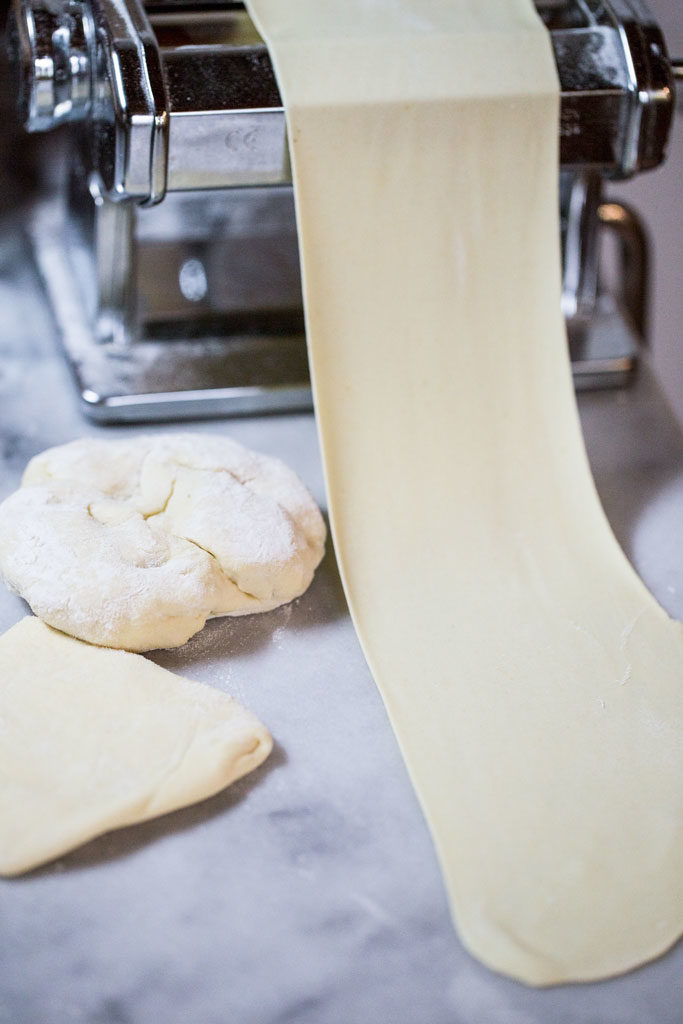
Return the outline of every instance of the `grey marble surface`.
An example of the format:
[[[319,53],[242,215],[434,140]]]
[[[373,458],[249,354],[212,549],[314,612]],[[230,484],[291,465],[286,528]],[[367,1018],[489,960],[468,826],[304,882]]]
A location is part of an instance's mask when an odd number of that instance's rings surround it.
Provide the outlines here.
[[[0,1023],[8,1024],[367,1024],[681,1024],[683,948],[623,977],[603,983],[536,991],[495,975],[467,956],[453,931],[434,851],[382,706],[350,624],[331,548],[308,593],[288,607],[244,620],[216,620],[182,649],[153,656],[160,665],[232,692],[264,720],[278,741],[273,756],[259,771],[209,801],[158,820],[104,836],[26,877],[0,881]],[[683,618],[683,440],[646,372],[632,391],[582,396],[582,415],[599,491],[618,537],[645,580],[671,613]],[[140,428],[97,427],[82,419],[20,231],[20,214],[9,214],[0,223],[0,499],[15,488],[27,459],[45,447],[81,436],[113,436]],[[309,415],[200,423],[191,429],[229,434],[243,443],[286,459],[325,504],[313,419]],[[0,587],[0,631],[27,614],[22,602]]]

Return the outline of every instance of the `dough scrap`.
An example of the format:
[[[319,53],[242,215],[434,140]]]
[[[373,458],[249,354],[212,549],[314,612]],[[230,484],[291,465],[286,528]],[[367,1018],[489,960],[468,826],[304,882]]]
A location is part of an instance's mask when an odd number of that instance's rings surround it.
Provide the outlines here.
[[[121,440],[85,439],[47,450],[30,461],[19,490],[0,505],[0,568],[9,586],[26,599],[35,614],[54,627],[90,643],[136,651],[178,646],[203,627],[208,617],[267,611],[294,599],[306,590],[324,551],[325,525],[315,502],[295,474],[279,460],[252,452],[224,436],[169,434]]]
[[[598,978],[630,969],[670,947],[683,928],[683,632],[650,597],[618,548],[599,505],[582,445],[562,324],[557,193],[558,84],[549,38],[530,0],[327,0],[247,0],[272,54],[286,107],[295,183],[310,360],[336,551],[354,621],[434,836],[458,931],[471,952],[496,970],[536,985]]]
[[[0,637],[0,874],[13,876],[47,862],[104,832],[152,818],[211,796],[261,764],[272,749],[272,738],[256,717],[223,692],[170,673],[138,655],[91,646],[54,630],[37,618],[27,617]]]

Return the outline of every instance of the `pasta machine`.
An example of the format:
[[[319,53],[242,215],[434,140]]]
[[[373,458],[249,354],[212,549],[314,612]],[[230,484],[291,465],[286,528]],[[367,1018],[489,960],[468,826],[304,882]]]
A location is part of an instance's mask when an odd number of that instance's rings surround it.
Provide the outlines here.
[[[30,227],[38,262],[87,414],[103,421],[144,420],[305,408],[310,402],[295,221],[284,112],[267,50],[241,3],[138,0],[12,0],[7,35],[21,119],[29,133],[58,129],[61,186],[31,211]],[[535,0],[552,40],[561,85],[560,148],[560,197],[563,252],[563,301],[577,387],[622,383],[632,373],[644,327],[646,252],[642,228],[627,207],[602,201],[602,180],[626,177],[657,166],[664,158],[674,103],[675,63],[668,58],[661,33],[641,0]],[[617,292],[602,289],[599,270],[600,240],[607,232],[619,270]]]

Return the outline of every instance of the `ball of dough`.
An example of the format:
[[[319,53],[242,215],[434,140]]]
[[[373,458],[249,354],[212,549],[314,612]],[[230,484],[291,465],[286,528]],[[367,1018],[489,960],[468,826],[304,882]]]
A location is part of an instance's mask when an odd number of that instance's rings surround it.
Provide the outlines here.
[[[319,509],[298,477],[279,460],[250,451],[233,441],[220,436],[169,434],[118,440],[85,439],[44,451],[27,465],[21,488],[0,505],[0,568],[9,586],[23,597],[37,615],[51,626],[91,643],[136,651],[178,646],[203,627],[208,617],[268,611],[304,593],[324,552],[325,528]]]

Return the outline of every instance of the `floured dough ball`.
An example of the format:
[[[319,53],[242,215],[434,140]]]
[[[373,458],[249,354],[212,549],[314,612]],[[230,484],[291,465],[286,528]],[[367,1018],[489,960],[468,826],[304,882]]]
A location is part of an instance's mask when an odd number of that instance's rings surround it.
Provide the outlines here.
[[[137,651],[179,646],[202,628],[209,617],[267,611],[292,600],[306,590],[324,553],[325,525],[314,500],[296,475],[279,460],[249,451],[230,439],[218,436],[170,434],[119,440],[85,439],[44,451],[28,464],[20,489],[0,505],[0,569],[10,587],[24,597],[36,614],[51,626],[91,643]]]

